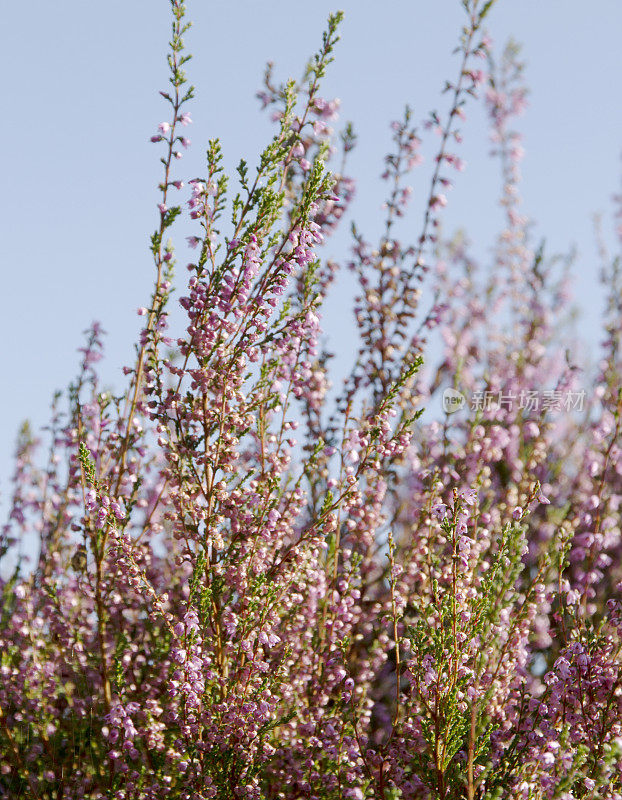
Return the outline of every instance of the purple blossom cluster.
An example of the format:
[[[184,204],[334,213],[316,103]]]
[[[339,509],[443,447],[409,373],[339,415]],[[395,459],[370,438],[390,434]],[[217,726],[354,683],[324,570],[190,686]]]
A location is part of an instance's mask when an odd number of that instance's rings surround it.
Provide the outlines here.
[[[495,58],[481,26],[493,3],[466,0],[458,77],[445,85],[450,108],[416,123],[412,109],[391,125],[392,147],[381,169],[387,189],[381,236],[374,244],[354,224],[351,254],[342,265],[327,256],[324,243],[349,213],[356,186],[347,169],[356,138],[350,124],[337,133],[340,101],[320,96],[321,82],[333,56],[341,14],[331,15],[321,47],[297,82],[278,83],[269,67],[259,99],[271,112],[276,131],[253,173],[240,161],[237,192],[231,195],[218,141],[209,142],[205,176],[181,181],[172,172],[189,140],[178,131],[189,124],[184,3],[171,0],[169,117],[150,139],[163,153],[156,228],[150,240],[155,280],[125,387],[118,396],[100,389],[96,370],[104,334],[97,324],[88,332],[77,379],[53,402],[47,461],[27,425],[19,434],[9,518],[0,533],[0,797],[78,800],[234,800],[622,800],[622,267],[603,252],[602,278],[607,294],[600,358],[583,414],[516,404],[487,404],[443,414],[440,398],[445,387],[467,395],[576,390],[590,371],[576,360],[566,265],[532,243],[532,224],[519,204],[521,138],[512,126],[526,104],[520,64],[514,45]],[[465,235],[445,236],[440,223],[453,178],[465,168],[459,153],[466,105],[483,89],[494,159],[500,164],[503,223],[488,264],[479,264]],[[346,378],[335,380],[322,323],[322,305],[343,265],[357,277],[353,307],[359,342]],[[180,305],[184,323],[173,331],[168,309],[178,257],[167,233],[180,216],[192,232]],[[412,173],[428,162],[432,170],[419,231],[406,240]]]

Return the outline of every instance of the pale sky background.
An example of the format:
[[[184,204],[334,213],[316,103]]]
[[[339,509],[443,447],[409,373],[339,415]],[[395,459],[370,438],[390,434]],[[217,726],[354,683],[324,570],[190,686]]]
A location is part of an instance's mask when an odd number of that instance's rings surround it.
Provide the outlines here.
[[[121,366],[132,361],[132,346],[139,324],[135,309],[148,302],[152,272],[147,240],[155,225],[160,150],[147,140],[168,112],[157,91],[165,87],[169,14],[166,0],[36,0],[2,3],[3,171],[0,325],[2,348],[2,389],[0,397],[0,507],[6,507],[15,434],[22,419],[29,418],[36,430],[46,423],[52,391],[64,387],[75,374],[82,331],[96,318],[107,331],[107,358],[100,369],[105,385],[122,387]],[[189,0],[188,13],[195,23],[186,39],[194,58],[187,67],[198,94],[190,109],[195,123],[185,130],[193,146],[177,167],[177,177],[185,179],[202,174],[208,138],[221,137],[229,169],[244,155],[251,164],[273,129],[254,98],[267,60],[274,60],[278,77],[297,76],[308,56],[318,48],[327,14],[341,6],[346,14],[336,60],[325,81],[323,96],[342,98],[341,121],[353,120],[360,139],[350,166],[359,183],[352,215],[371,239],[377,233],[383,189],[378,179],[390,139],[389,125],[409,103],[418,119],[444,104],[440,89],[458,70],[454,50],[463,14],[459,0],[342,0],[301,3],[291,0]],[[610,243],[611,195],[619,189],[622,139],[621,56],[622,3],[618,0],[499,0],[487,20],[489,32],[499,46],[510,36],[522,43],[531,105],[519,124],[527,152],[522,168],[524,208],[536,221],[552,252],[578,248],[575,293],[584,315],[581,330],[587,341],[596,342],[601,309],[592,221],[592,214],[603,211]],[[497,166],[487,159],[487,133],[481,108],[472,103],[464,129],[467,170],[457,180],[445,218],[445,228],[466,227],[478,253],[485,256],[494,241],[499,215],[495,205],[499,184]],[[343,297],[328,302],[326,325],[348,347],[352,322],[343,316]],[[425,168],[412,177],[416,196],[428,192]],[[333,255],[347,255],[348,237],[342,236],[331,245]],[[414,237],[421,221],[415,206],[410,221]],[[178,276],[185,281],[183,252]]]

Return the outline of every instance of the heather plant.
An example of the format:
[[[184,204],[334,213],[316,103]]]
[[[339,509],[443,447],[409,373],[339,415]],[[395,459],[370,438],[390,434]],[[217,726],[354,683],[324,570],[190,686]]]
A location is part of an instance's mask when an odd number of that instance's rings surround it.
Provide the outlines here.
[[[45,460],[28,425],[19,433],[9,517],[0,538],[0,798],[190,798],[514,800],[622,798],[621,384],[621,262],[600,249],[607,300],[600,360],[594,377],[573,359],[568,262],[549,255],[519,203],[521,143],[513,124],[526,98],[518,49],[513,43],[496,55],[482,27],[493,2],[465,0],[457,78],[445,84],[450,108],[417,121],[411,108],[392,126],[393,146],[382,167],[387,189],[382,232],[374,243],[353,223],[351,254],[340,264],[326,256],[323,243],[345,216],[356,187],[347,163],[357,139],[350,124],[335,132],[339,104],[321,95],[321,83],[334,56],[341,13],[331,15],[320,47],[298,79],[280,83],[269,67],[259,96],[276,129],[254,168],[241,160],[234,180],[223,171],[221,144],[209,141],[204,178],[178,179],[193,93],[185,72],[186,9],[181,0],[171,0],[170,87],[161,93],[170,111],[151,139],[162,155],[157,224],[150,242],[155,277],[133,363],[118,394],[100,388],[96,366],[102,355],[103,331],[96,323],[87,334],[77,378],[53,403]],[[478,263],[466,234],[444,235],[440,220],[454,173],[463,171],[459,148],[466,106],[481,95],[489,114],[492,156],[499,164],[504,222],[487,265]],[[358,346],[343,382],[331,378],[331,353],[321,331],[322,304],[342,266],[355,274]],[[184,326],[172,332],[170,306],[179,249],[169,239],[180,216],[195,226],[188,242],[193,258],[177,281]],[[408,209],[411,175],[430,148],[433,169],[420,224]],[[464,402],[442,412],[441,395]]]

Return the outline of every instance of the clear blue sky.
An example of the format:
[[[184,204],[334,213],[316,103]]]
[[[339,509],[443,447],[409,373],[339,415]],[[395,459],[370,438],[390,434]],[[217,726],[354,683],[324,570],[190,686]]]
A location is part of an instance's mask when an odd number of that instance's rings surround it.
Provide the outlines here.
[[[2,5],[3,171],[0,325],[2,348],[2,390],[0,394],[0,507],[9,489],[10,456],[18,424],[27,416],[36,428],[46,423],[51,392],[66,385],[75,372],[82,329],[97,318],[109,333],[102,376],[110,386],[122,386],[121,366],[132,361],[131,345],[139,324],[134,310],[148,300],[151,276],[148,237],[156,222],[156,184],[160,176],[157,149],[147,141],[166,111],[158,93],[166,81],[165,46],[170,27],[166,0],[111,0],[40,2]],[[245,155],[251,161],[272,130],[254,98],[266,60],[275,60],[278,76],[297,75],[307,56],[317,48],[328,12],[340,7],[346,11],[337,58],[328,75],[324,95],[342,99],[342,119],[353,119],[360,138],[351,166],[360,183],[353,213],[360,227],[374,233],[382,196],[378,178],[390,135],[388,125],[408,102],[420,117],[441,104],[440,88],[457,71],[453,50],[462,18],[459,0],[343,0],[339,3],[274,0],[188,0],[188,12],[195,23],[186,40],[195,57],[188,69],[198,94],[191,111],[195,122],[188,131],[194,145],[179,166],[179,178],[201,174],[207,138],[221,136],[229,166]],[[522,43],[531,93],[529,111],[520,123],[528,151],[523,167],[525,210],[535,218],[552,251],[578,247],[576,294],[584,312],[584,335],[593,341],[600,311],[591,217],[595,211],[611,212],[609,198],[619,185],[622,136],[621,72],[622,3],[617,0],[499,0],[488,19],[489,32],[499,45],[510,35]],[[478,251],[485,255],[493,240],[499,218],[494,203],[498,186],[497,168],[485,160],[488,147],[481,110],[471,107],[463,153],[469,165],[451,195],[445,225],[467,227]],[[335,300],[328,306],[328,327],[338,326]],[[414,183],[415,191],[425,192],[425,183]],[[334,245],[345,253],[345,238]]]

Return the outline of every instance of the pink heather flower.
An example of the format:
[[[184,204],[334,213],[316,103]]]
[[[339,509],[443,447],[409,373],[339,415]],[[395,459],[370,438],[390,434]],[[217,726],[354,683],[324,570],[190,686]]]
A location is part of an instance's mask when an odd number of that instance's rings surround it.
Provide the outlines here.
[[[520,520],[523,514],[523,510],[522,507],[518,506],[516,507],[515,507],[512,513],[512,516],[514,520]]]
[[[191,142],[191,140],[187,138],[183,137],[180,140],[181,143],[184,148],[188,148],[190,146]]]
[[[147,308],[143,307],[139,307],[137,310],[137,314],[140,316],[143,316],[147,314],[148,312]]]
[[[302,170],[306,172],[310,169],[311,165],[311,164],[307,159],[303,158],[301,158],[299,163]]]
[[[555,671],[563,680],[567,680],[571,675],[570,665],[566,658],[560,656],[556,661],[553,668]]]
[[[164,214],[167,212],[168,208],[165,203],[161,203],[157,205],[161,213]]]
[[[150,137],[150,141],[155,143],[158,142],[162,141],[163,137],[159,135],[154,135]]]
[[[464,171],[465,167],[465,162],[455,154],[449,153],[445,155],[445,160],[455,168],[459,172]]]
[[[170,128],[170,124],[167,122],[163,122],[158,125],[158,129],[160,130],[162,134],[166,134],[169,132]]]
[[[540,491],[537,496],[538,501],[543,504],[546,505],[550,504],[550,500],[546,497],[542,491]]]
[[[183,181],[179,180],[176,180],[172,182],[172,184],[176,189],[180,190],[182,189],[184,185]]]
[[[566,594],[566,601],[568,605],[573,605],[579,602],[581,598],[580,594],[577,590],[571,589]]]
[[[464,502],[469,506],[473,506],[477,501],[477,493],[474,489],[470,489],[466,491],[461,493],[460,495]]]
[[[435,210],[446,206],[448,201],[444,194],[440,194],[435,196],[431,199],[430,206],[433,210]]]
[[[479,85],[484,79],[484,72],[481,70],[472,70],[469,74],[475,85]]]
[[[467,535],[463,535],[459,538],[457,547],[459,552],[463,555],[468,556],[470,553],[472,542],[470,538]]]
[[[547,751],[539,756],[539,760],[543,767],[547,768],[552,767],[555,762],[555,757],[552,752]]]
[[[188,112],[184,112],[178,117],[178,120],[182,125],[186,126],[192,123],[191,114]]]
[[[95,490],[92,488],[86,492],[85,501],[86,505],[89,510],[93,510],[95,508],[97,497]]]

